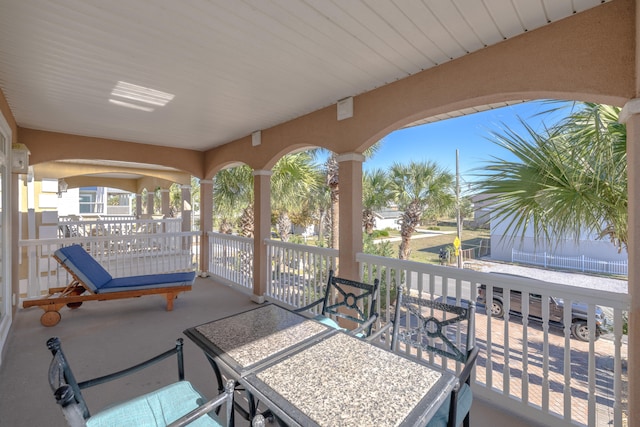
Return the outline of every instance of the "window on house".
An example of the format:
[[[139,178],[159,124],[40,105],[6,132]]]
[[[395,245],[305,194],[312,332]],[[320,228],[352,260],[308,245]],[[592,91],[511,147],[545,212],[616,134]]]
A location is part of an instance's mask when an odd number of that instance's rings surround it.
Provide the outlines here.
[[[82,214],[96,214],[103,213],[103,205],[98,199],[98,187],[84,187],[80,189],[79,196],[79,212]]]

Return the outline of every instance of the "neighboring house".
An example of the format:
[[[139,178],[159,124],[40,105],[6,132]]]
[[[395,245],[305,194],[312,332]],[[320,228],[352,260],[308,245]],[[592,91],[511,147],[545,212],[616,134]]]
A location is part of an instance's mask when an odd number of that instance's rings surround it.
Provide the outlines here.
[[[122,190],[104,187],[88,187],[72,188],[61,190],[58,184],[58,180],[51,180],[43,179],[42,182],[40,192],[37,196],[38,207],[44,210],[57,210],[59,216],[128,216],[132,215],[132,194]]]
[[[374,212],[375,219],[376,221],[374,229],[377,230],[391,229],[400,230],[401,227],[399,221],[403,213],[396,208],[386,208]]]
[[[486,199],[490,196],[481,194],[477,194],[470,197],[473,207],[474,215],[472,220],[469,225],[473,227],[480,228],[489,228],[490,226],[491,215],[490,202]]]
[[[500,222],[497,217],[491,216],[491,258],[497,260],[512,261],[512,249],[524,252],[552,255],[558,257],[586,257],[608,262],[619,261],[627,261],[628,255],[625,250],[618,252],[618,248],[610,242],[608,238],[600,239],[594,234],[585,234],[577,241],[571,236],[558,236],[551,242],[535,241],[533,230],[527,230],[523,238],[519,234],[515,237],[505,236],[508,220]]]
[[[297,225],[293,225],[292,228],[292,232],[296,235],[300,235],[306,238],[311,237],[317,234],[315,225],[312,224],[305,227]]]

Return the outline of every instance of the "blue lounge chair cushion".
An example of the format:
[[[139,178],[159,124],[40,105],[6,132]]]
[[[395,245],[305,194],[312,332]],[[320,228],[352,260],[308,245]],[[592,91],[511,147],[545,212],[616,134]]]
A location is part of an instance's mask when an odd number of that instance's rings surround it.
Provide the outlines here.
[[[55,251],[55,254],[60,260],[64,264],[72,270],[84,284],[89,287],[92,292],[96,293],[100,287],[112,280],[112,276],[80,245],[73,245],[61,248]]]
[[[154,274],[138,276],[132,276],[119,278],[115,278],[100,287],[97,293],[106,293],[133,290],[151,289],[167,287],[191,285],[195,279],[195,272],[185,272],[158,274]]]
[[[124,427],[146,427],[165,426],[176,420],[207,401],[188,381],[180,381],[155,391],[109,408],[97,413],[86,420],[87,427],[111,427],[115,426]],[[214,411],[195,420],[190,426],[199,427],[211,426],[222,427],[221,423],[215,415]]]
[[[81,245],[72,245],[58,249],[55,253],[62,263],[77,275],[80,280],[95,294],[152,289],[167,287],[191,285],[195,279],[195,272],[183,272],[123,277],[114,279]]]
[[[466,416],[469,412],[472,404],[472,399],[473,397],[471,389],[466,383],[463,383],[458,393],[457,400],[456,420],[458,425],[462,424]],[[446,427],[449,416],[449,411],[451,400],[449,396],[444,403],[440,407],[434,416],[427,425],[427,427]]]

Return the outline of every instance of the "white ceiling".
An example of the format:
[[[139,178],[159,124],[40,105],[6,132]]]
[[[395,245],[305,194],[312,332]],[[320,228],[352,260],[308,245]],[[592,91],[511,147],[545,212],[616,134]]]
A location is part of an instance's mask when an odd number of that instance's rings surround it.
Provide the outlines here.
[[[205,150],[336,103],[341,98],[357,95],[600,4],[601,0],[187,0],[0,0],[0,84],[19,126],[38,129],[201,150]],[[175,95],[165,106],[156,106],[111,94],[118,81],[137,85]],[[109,98],[155,109],[151,112],[116,105]]]

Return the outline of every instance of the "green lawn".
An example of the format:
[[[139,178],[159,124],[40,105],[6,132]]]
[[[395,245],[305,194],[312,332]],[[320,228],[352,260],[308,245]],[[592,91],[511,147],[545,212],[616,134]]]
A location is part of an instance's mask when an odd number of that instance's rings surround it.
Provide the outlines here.
[[[439,249],[447,250],[447,248],[453,249],[453,243],[456,236],[456,226],[444,225],[446,226],[439,226],[439,231],[450,231],[454,233],[428,237],[411,239],[410,246],[411,251],[410,260],[418,262],[439,264]],[[485,248],[490,237],[489,229],[463,229],[461,237],[461,249],[466,249],[479,248],[483,239]],[[399,241],[395,241],[390,243],[394,251],[394,257],[398,256]],[[399,237],[399,233],[393,233],[389,237]],[[451,263],[456,263],[452,255]],[[422,233],[416,233],[417,236]],[[477,249],[474,251],[477,255]]]

